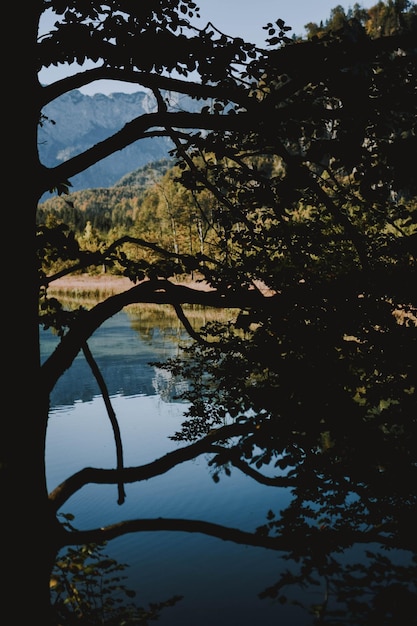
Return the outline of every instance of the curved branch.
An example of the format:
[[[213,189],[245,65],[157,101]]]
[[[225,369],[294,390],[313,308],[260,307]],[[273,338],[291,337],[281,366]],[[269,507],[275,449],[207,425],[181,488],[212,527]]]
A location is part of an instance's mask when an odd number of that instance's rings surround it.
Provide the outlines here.
[[[167,531],[178,532],[198,533],[218,538],[222,540],[248,546],[260,547],[275,550],[282,550],[286,548],[286,544],[281,537],[270,537],[255,533],[246,532],[239,529],[229,527],[218,524],[200,520],[190,520],[174,518],[153,518],[147,519],[128,520],[105,527],[82,531],[67,532],[61,539],[61,547],[68,545],[80,545],[88,543],[101,543],[130,533],[139,532]]]
[[[82,545],[90,543],[102,543],[130,533],[163,531],[164,532],[177,532],[198,533],[242,545],[256,547],[288,553],[296,547],[300,540],[299,534],[295,532],[290,535],[286,533],[279,535],[271,536],[257,532],[253,533],[211,522],[200,520],[192,520],[177,518],[163,518],[151,518],[127,520],[104,527],[87,530],[61,533],[60,548],[69,545]],[[390,524],[386,524],[381,528],[372,528],[361,531],[353,529],[342,538],[341,534],[331,528],[327,533],[327,543],[329,551],[332,552],[335,545],[350,547],[354,544],[367,544],[374,542],[390,547],[392,543],[390,537],[386,534],[392,530]],[[314,541],[314,532],[321,532],[312,530],[310,541]],[[322,537],[320,541],[325,541],[326,537]],[[335,544],[336,535],[339,543]]]
[[[295,479],[284,476],[267,476],[256,470],[240,458],[236,452],[239,452],[238,448],[225,450],[225,448],[218,446],[213,446],[212,451],[222,456],[222,460],[220,461],[215,457],[209,462],[209,466],[218,466],[229,462],[237,469],[260,484],[273,487],[296,487],[297,483]],[[229,454],[225,455],[226,451]]]
[[[243,473],[249,477],[253,479],[260,484],[268,486],[277,487],[296,487],[296,481],[285,476],[274,476],[270,477],[263,474],[249,466],[249,465],[240,459],[236,458],[232,458],[231,461],[232,465],[238,469]]]
[[[112,406],[106,383],[92,354],[86,341],[82,348],[85,357],[99,386],[112,427],[115,440],[117,464],[117,470],[123,469],[123,449],[119,425],[116,415]],[[124,503],[126,494],[125,494],[123,482],[118,482],[118,494],[119,492],[118,503],[120,505]]]
[[[201,335],[194,330],[187,317],[186,317],[180,304],[174,302],[173,306],[175,310],[177,316],[180,321],[183,325],[189,336],[202,345],[209,346],[211,345],[211,343],[203,339]]]
[[[148,72],[129,69],[113,68],[103,64],[102,66],[82,71],[48,85],[42,87],[41,108],[71,90],[85,86],[99,80],[112,80],[135,84],[139,87],[172,91],[192,97],[204,99],[217,98],[231,101],[245,106],[253,101],[246,90],[235,85],[215,85],[203,84]],[[311,78],[311,65],[316,73],[329,71],[329,63],[332,63],[332,69],[346,64],[346,42],[336,40],[330,45],[326,40],[321,47],[308,42],[298,42],[296,46],[285,46],[269,53],[269,57],[274,59],[277,67],[295,69],[300,77],[299,83],[294,79],[283,86],[281,98],[286,98],[300,88],[304,75],[306,59],[310,61],[308,68]],[[398,49],[414,49],[413,33],[402,33],[372,40],[355,48],[356,58],[366,62],[381,54]],[[259,53],[264,54],[264,50],[256,48]]]
[[[252,422],[248,421],[244,424],[234,424],[222,427],[212,432],[205,438],[187,446],[173,451],[143,466],[124,468],[120,470],[108,469],[86,468],[74,474],[58,486],[48,495],[54,510],[58,510],[70,497],[84,486],[91,483],[98,484],[114,484],[120,481],[127,483],[140,482],[165,473],[178,465],[190,460],[194,459],[202,454],[214,452],[212,447],[214,443],[250,433],[253,426]]]
[[[140,238],[127,235],[112,243],[103,254],[103,255],[109,256],[112,252],[126,243],[137,245],[155,251],[166,258],[175,259],[186,262],[191,260],[195,260],[199,262],[211,263],[215,265],[221,265],[221,262],[213,258],[201,253],[198,253],[194,255],[169,251],[152,242]]]
[[[130,304],[141,303],[172,304],[181,303],[196,304],[218,308],[240,308],[244,306],[264,306],[273,300],[275,296],[265,296],[256,290],[251,290],[219,294],[216,290],[204,291],[180,285],[176,285],[167,280],[147,280],[121,293],[111,296],[88,311],[82,311],[77,319],[51,355],[43,364],[41,370],[41,382],[45,393],[49,394],[60,377],[69,368],[86,341],[104,322]]]
[[[136,84],[140,87],[169,91],[196,98],[203,99],[218,98],[244,105],[250,104],[251,100],[246,90],[231,86],[227,87],[197,83],[192,81],[171,78],[166,76],[131,70],[119,69],[103,66],[83,71],[43,87],[41,103],[42,107],[71,90],[85,86],[99,80],[113,80]]]
[[[78,155],[53,168],[44,168],[44,175],[42,183],[46,191],[54,187],[56,181],[67,180],[110,155],[149,135],[150,128],[159,129],[163,127],[176,127],[184,129],[227,130],[244,130],[251,127],[251,116],[246,113],[235,115],[224,115],[205,113],[177,112],[157,112],[144,114],[127,123],[121,130]]]
[[[139,246],[153,251],[168,259],[176,259],[185,263],[194,260],[198,263],[211,263],[214,265],[220,265],[220,262],[206,255],[199,253],[195,255],[185,254],[169,251],[161,247],[157,244],[143,239],[126,235],[118,239],[109,246],[103,252],[96,252],[83,255],[82,261],[70,267],[68,267],[48,277],[43,277],[41,284],[46,287],[52,282],[79,270],[84,270],[91,266],[95,266],[103,264],[114,253],[122,246],[127,243]]]

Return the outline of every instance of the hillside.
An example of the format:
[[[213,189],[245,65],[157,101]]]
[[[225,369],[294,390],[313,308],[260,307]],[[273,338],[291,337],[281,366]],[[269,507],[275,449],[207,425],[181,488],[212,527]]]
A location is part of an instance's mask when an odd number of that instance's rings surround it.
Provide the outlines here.
[[[109,187],[95,187],[71,192],[68,196],[55,196],[47,198],[40,203],[38,210],[38,223],[45,222],[47,215],[51,212],[77,231],[82,231],[89,220],[95,229],[107,230],[114,226],[130,226],[135,212],[139,207],[146,191],[163,177],[166,172],[173,166],[173,160],[166,158],[158,161],[149,163],[125,175],[113,185]]]

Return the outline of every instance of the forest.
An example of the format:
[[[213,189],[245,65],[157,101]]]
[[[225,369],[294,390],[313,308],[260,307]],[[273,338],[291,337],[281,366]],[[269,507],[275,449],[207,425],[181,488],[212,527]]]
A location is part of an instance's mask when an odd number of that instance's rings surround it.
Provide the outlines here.
[[[127,175],[113,187],[100,189],[89,189],[53,197],[43,202],[38,208],[37,222],[50,228],[59,225],[73,233],[81,249],[93,252],[110,245],[121,237],[128,236],[159,242],[162,248],[174,254],[192,254],[197,251],[203,254],[211,249],[220,229],[216,235],[213,228],[213,218],[218,201],[213,193],[206,189],[197,195],[193,189],[187,189],[181,183],[181,170],[176,166],[173,153],[172,159],[149,164]],[[320,40],[334,33],[341,33],[348,23],[354,23],[371,39],[377,39],[410,28],[415,18],[415,6],[409,7],[407,3],[380,2],[366,10],[357,3],[347,11],[339,5],[334,8],[326,21],[319,24],[311,23],[305,24],[307,41]],[[392,194],[392,203],[403,208],[405,218],[399,221],[396,227],[401,228],[407,236],[415,233],[416,213],[416,201],[414,195],[406,187]],[[276,175],[282,167],[282,158],[261,154],[254,161],[254,166],[268,177]],[[343,188],[347,201],[347,210],[352,213],[356,210],[357,197],[353,191],[352,177],[339,175],[338,184]],[[311,207],[301,199],[297,208],[304,220],[308,217]],[[135,254],[145,257],[151,253],[148,248]],[[110,271],[118,274],[122,269],[115,264]],[[55,271],[63,269],[57,264]]]

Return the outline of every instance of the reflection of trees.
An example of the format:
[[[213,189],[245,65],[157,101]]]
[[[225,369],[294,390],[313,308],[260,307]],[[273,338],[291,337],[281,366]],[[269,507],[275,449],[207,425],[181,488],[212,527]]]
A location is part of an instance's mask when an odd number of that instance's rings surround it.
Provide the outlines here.
[[[173,360],[164,366],[193,380],[184,397],[192,403],[182,429],[174,437],[183,441],[210,438],[213,426],[227,424],[215,432],[232,432],[238,423],[243,431],[215,443],[216,452],[211,462],[216,476],[235,467],[264,484],[287,486],[294,494],[290,505],[282,511],[271,510],[265,524],[256,530],[259,538],[274,540],[289,562],[288,570],[260,596],[279,599],[282,603],[296,598],[294,588],[323,590],[323,602],[310,608],[320,623],[371,624],[417,624],[417,560],[415,530],[417,523],[416,465],[417,435],[415,383],[416,379],[415,354],[417,329],[412,311],[395,308],[377,292],[363,300],[360,293],[333,292],[325,297],[305,290],[304,306],[293,307],[294,301],[276,301],[280,316],[257,313],[255,326],[249,314],[237,317],[236,328],[208,325],[204,339],[213,335],[221,336],[222,352],[218,343],[197,342],[187,350],[187,360]]]
[[[174,596],[162,602],[153,603],[147,608],[138,606],[131,600],[136,597],[136,592],[126,586],[123,572],[127,565],[116,561],[104,553],[105,545],[87,544],[78,549],[68,548],[67,552],[60,555],[53,569],[50,582],[52,606],[58,624],[76,624],[80,626],[93,626],[97,625],[116,626],[127,624],[146,626],[152,621],[157,620],[162,609],[175,605],[182,597]],[[62,515],[65,527],[70,530],[74,528],[72,524],[73,515]]]
[[[415,583],[417,570],[415,529],[417,520],[415,484],[417,443],[415,350],[417,333],[413,308],[392,303],[377,286],[364,297],[360,285],[349,291],[342,285],[328,292],[300,283],[298,293],[271,296],[238,314],[233,323],[209,322],[192,343],[184,348],[184,356],[159,364],[161,370],[189,381],[182,397],[190,403],[181,430],[172,437],[184,445],[144,466],[124,467],[121,454],[118,470],[87,468],[70,477],[50,494],[51,507],[57,512],[71,496],[88,483],[118,485],[120,494],[124,484],[151,479],[203,454],[209,456],[214,480],[218,480],[223,472],[240,471],[262,484],[291,489],[293,498],[284,510],[274,508],[274,493],[271,489],[271,509],[266,522],[252,533],[200,520],[166,518],[129,520],[98,529],[61,533],[60,546],[106,541],[126,533],[150,531],[179,531],[205,534],[241,544],[277,550],[288,560],[288,569],[266,589],[259,590],[261,597],[301,603],[311,589],[322,591],[322,602],[308,607],[316,616],[318,623],[377,624],[415,623],[417,594]],[[109,308],[124,305],[126,296],[117,296],[89,312],[92,328]],[[147,285],[140,285],[131,291],[130,301],[147,296]],[[160,298],[166,298],[160,287],[169,289],[172,297],[178,289],[162,281],[157,285]],[[44,370],[52,377],[54,368]]]
[[[169,306],[163,307],[150,304],[139,306],[132,306],[127,309],[127,314],[131,316],[131,326],[139,335],[142,340],[154,344],[155,334],[161,335],[163,338],[176,344],[180,341],[188,341],[189,337],[173,308]],[[229,312],[219,309],[212,309],[196,305],[186,305],[184,308],[187,318],[193,328],[199,328],[205,324],[210,320],[226,320]]]
[[[174,519],[136,519],[99,529],[72,532],[61,538],[62,545],[107,540],[130,532],[171,530],[202,533],[238,543],[278,550],[288,559],[288,571],[260,593],[261,597],[300,602],[295,589],[322,589],[322,603],[307,608],[315,613],[318,623],[373,624],[413,624],[417,615],[416,562],[416,435],[415,360],[416,328],[412,310],[395,308],[378,296],[364,303],[361,294],[338,294],[334,290],[320,306],[313,307],[313,294],[305,293],[305,309],[272,297],[263,313],[257,310],[256,325],[248,312],[239,315],[234,324],[208,323],[199,340],[184,350],[186,358],[172,359],[160,367],[190,380],[183,397],[191,403],[182,429],[173,437],[185,445],[146,465],[115,470],[85,468],[56,488],[49,496],[56,511],[86,483],[119,484],[150,479],[200,455],[210,453],[215,480],[224,472],[238,470],[263,484],[290,488],[294,498],[285,510],[273,510],[273,492],[268,520],[253,533],[196,520]],[[273,312],[279,308],[279,321]]]

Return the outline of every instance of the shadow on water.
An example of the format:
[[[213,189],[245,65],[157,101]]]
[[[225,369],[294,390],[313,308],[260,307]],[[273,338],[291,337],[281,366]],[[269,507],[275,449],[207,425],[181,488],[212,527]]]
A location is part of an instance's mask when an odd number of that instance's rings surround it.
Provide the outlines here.
[[[376,333],[371,341],[355,333],[336,338],[331,328],[298,326],[293,316],[290,328],[276,327],[273,320],[234,333],[205,317],[196,319],[196,327],[208,322],[206,339],[215,337],[223,343],[222,359],[216,346],[189,344],[174,316],[141,307],[141,311],[118,314],[101,328],[91,345],[114,400],[126,444],[126,464],[138,465],[193,442],[220,426],[226,428],[224,439],[216,441],[209,453],[176,467],[169,473],[138,485],[127,485],[127,500],[121,511],[115,506],[114,487],[90,487],[68,504],[82,527],[127,518],[175,518],[204,521],[252,533],[252,544],[241,545],[238,530],[226,542],[199,534],[179,532],[149,532],[116,540],[110,550],[131,564],[130,582],[151,600],[178,593],[185,598],[158,618],[161,624],[178,626],[289,625],[411,626],[417,623],[417,499],[417,417],[415,393],[415,332],[389,320],[389,333]],[[96,391],[81,356],[55,389],[54,406],[75,408],[82,429],[91,417],[89,441],[99,439],[103,455],[96,462],[105,468],[112,438],[105,444],[97,434]],[[78,432],[72,427],[64,434],[53,413],[51,438],[62,443]],[[70,471],[58,446],[61,467],[50,452],[50,474]],[[56,340],[48,335],[42,342],[46,351]],[[243,426],[239,434],[232,430],[235,424]],[[188,346],[184,356],[178,345]],[[141,416],[138,420],[138,405],[142,401]]]
[[[387,303],[366,304],[345,298],[321,305],[315,320],[296,308],[279,316],[258,314],[253,323],[246,313],[236,324],[236,332],[208,324],[206,338],[213,337],[222,342],[221,358],[216,344],[193,344],[187,351],[187,359],[177,360],[164,366],[182,374],[190,385],[184,396],[192,405],[175,437],[176,441],[194,441],[224,423],[238,423],[248,430],[221,442],[210,462],[215,478],[238,470],[256,482],[291,494],[291,502],[270,507],[266,521],[257,527],[256,536],[273,540],[282,557],[279,576],[258,593],[260,598],[274,602],[276,606],[301,608],[311,624],[393,625],[417,623],[417,490],[417,441],[416,362],[417,329],[415,316],[405,317]]]

